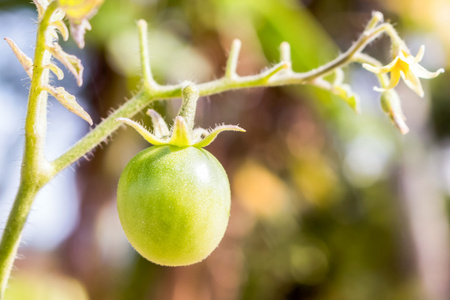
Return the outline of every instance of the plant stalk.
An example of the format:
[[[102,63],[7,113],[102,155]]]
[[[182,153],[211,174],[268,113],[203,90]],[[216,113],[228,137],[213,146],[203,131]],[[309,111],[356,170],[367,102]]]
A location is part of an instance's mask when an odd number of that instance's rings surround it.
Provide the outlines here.
[[[4,294],[21,238],[21,233],[31,208],[34,199],[37,193],[51,178],[51,166],[45,158],[43,151],[47,126],[47,92],[41,88],[47,85],[49,80],[49,70],[43,66],[49,64],[51,57],[45,46],[47,41],[46,31],[51,17],[57,8],[57,2],[55,1],[49,4],[43,17],[38,26],[37,32],[33,74],[31,82],[25,127],[25,143],[21,174],[20,185],[0,243],[0,299],[3,299]]]
[[[332,72],[336,69],[344,66],[352,62],[354,57],[358,54],[372,41],[378,37],[391,27],[381,25],[372,29],[368,28],[361,38],[344,53],[332,61],[316,69],[305,73],[285,72],[281,71],[275,75],[269,70],[256,75],[242,76],[233,76],[231,79],[225,76],[219,79],[196,85],[200,96],[207,96],[232,90],[257,87],[261,87],[310,84],[315,85],[314,79],[324,76]],[[114,121],[119,117],[130,118],[150,104],[153,100],[166,100],[182,97],[182,91],[185,86],[185,83],[174,85],[157,85],[150,87],[144,84],[141,90],[137,95],[130,99],[113,113],[105,119],[95,128],[65,153],[55,160],[53,164],[55,175],[88,153],[103,141],[121,125]],[[145,58],[141,62],[143,70],[149,70],[147,55],[140,54]],[[141,51],[146,51],[147,49],[141,37]],[[149,76],[151,76],[151,72],[143,71]],[[277,69],[280,65],[275,65],[273,68]],[[145,26],[140,26],[140,28],[145,28]],[[151,77],[149,81],[153,81]]]
[[[189,130],[193,130],[194,126],[194,122],[195,116],[196,111],[197,101],[199,97],[199,92],[194,84],[189,84],[182,89],[182,101],[180,109],[178,115],[183,117]]]

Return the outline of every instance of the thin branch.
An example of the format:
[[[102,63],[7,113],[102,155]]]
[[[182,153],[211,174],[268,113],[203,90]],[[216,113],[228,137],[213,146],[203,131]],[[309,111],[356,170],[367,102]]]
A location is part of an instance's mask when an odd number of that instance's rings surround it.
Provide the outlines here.
[[[372,65],[376,67],[381,67],[382,63],[376,59],[368,55],[363,53],[358,53],[360,54],[355,55],[354,60],[356,62],[358,62],[362,64],[365,63]],[[374,73],[377,77],[381,87],[384,88],[389,84],[389,78],[387,74],[385,73],[376,74]]]
[[[323,77],[338,68],[353,62],[355,57],[363,50],[365,46],[385,32],[389,32],[393,30],[392,25],[384,23],[383,24],[373,28],[363,34],[349,49],[334,60],[314,70],[305,73],[287,72],[279,72],[279,68],[284,64],[274,66],[276,73],[265,71],[255,75],[241,76],[237,76],[235,72],[237,64],[239,51],[241,44],[239,40],[235,40],[232,45],[226,68],[225,76],[219,79],[197,85],[200,96],[206,96],[232,90],[256,87],[262,87],[292,85],[299,85],[307,83],[312,83],[317,78]],[[184,82],[176,85],[160,85],[151,87],[144,85],[142,89],[136,96],[129,100],[71,148],[53,162],[54,169],[56,174],[92,150],[118,128],[118,124],[114,120],[121,117],[125,118],[129,118],[133,116],[155,100],[166,100],[181,97],[181,92],[185,85]],[[375,27],[378,23],[372,20],[378,20],[380,16],[376,15],[369,22]],[[284,50],[284,59],[286,59],[286,50]]]
[[[184,118],[186,125],[189,130],[193,130],[197,103],[199,96],[199,92],[197,88],[193,83],[188,83],[182,90],[182,102],[179,110],[178,115]]]
[[[280,61],[285,63],[288,64],[288,69],[292,69],[291,54],[291,48],[289,43],[287,42],[282,42],[280,45]]]
[[[365,31],[367,31],[373,28],[379,24],[380,23],[384,21],[384,17],[382,13],[378,11],[373,11],[372,14],[372,16],[365,28]]]
[[[148,42],[147,22],[141,19],[137,21],[137,23],[139,34],[140,56],[144,85],[146,85],[150,88],[153,88],[157,86],[156,82],[154,80],[152,75],[149,55]]]
[[[226,66],[225,77],[226,78],[230,80],[234,80],[237,76],[236,69],[237,69],[239,53],[241,48],[241,42],[239,39],[235,39],[232,44],[231,49],[229,53],[229,55]]]
[[[283,61],[275,65],[271,68],[261,74],[264,79],[266,82],[270,80],[273,76],[280,73],[280,71],[289,69],[289,63]]]
[[[42,89],[48,84],[49,76],[49,69],[44,67],[50,63],[51,54],[46,50],[46,33],[51,17],[57,8],[57,1],[53,1],[48,6],[38,25],[34,63],[26,118],[25,123],[25,143],[19,190],[8,218],[0,244],[0,299],[3,297],[20,241],[21,233],[30,210],[32,202],[40,188],[48,182],[54,173],[51,172],[51,166],[45,158],[43,151],[47,126],[47,92]]]
[[[334,60],[316,69],[302,74],[306,82],[319,77],[325,76],[334,71],[338,67],[342,67],[346,65],[351,62],[354,56],[359,53],[370,43],[377,38],[383,33],[386,32],[393,38],[390,33],[393,25],[385,23],[381,25],[363,33],[357,41],[344,53],[339,56]]]

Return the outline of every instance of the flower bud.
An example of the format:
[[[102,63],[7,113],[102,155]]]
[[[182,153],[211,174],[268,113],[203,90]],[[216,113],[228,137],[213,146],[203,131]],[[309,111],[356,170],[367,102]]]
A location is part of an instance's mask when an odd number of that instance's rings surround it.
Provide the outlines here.
[[[402,111],[400,99],[396,91],[392,89],[391,90],[387,90],[382,93],[380,100],[381,106],[383,110],[389,117],[395,126],[399,129],[402,134],[405,134],[409,132],[409,129],[405,122],[406,119]]]

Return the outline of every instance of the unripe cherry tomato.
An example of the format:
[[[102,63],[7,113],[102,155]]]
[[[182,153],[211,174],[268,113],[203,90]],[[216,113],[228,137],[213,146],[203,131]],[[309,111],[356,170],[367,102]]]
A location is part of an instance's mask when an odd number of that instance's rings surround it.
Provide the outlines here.
[[[217,247],[225,232],[230,214],[230,190],[228,178],[223,168],[216,158],[207,151],[196,147],[178,147],[170,145],[149,147],[135,156],[128,164],[121,175],[118,187],[117,202],[119,217],[126,235],[133,247],[143,256],[149,260],[160,265],[173,266],[189,265],[203,260]]]

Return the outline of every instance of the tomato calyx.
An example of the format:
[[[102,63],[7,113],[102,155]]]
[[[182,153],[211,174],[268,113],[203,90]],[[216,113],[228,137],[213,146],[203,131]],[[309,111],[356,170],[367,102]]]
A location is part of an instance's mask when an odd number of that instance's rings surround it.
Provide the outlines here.
[[[165,145],[170,145],[180,147],[193,147],[202,148],[211,144],[220,133],[226,131],[234,131],[245,132],[244,128],[234,125],[220,125],[211,130],[200,128],[193,128],[193,121],[195,114],[195,107],[198,96],[198,89],[192,84],[188,84],[182,91],[183,101],[181,109],[180,107],[179,115],[175,118],[173,127],[169,130],[169,127],[160,114],[150,108],[146,113],[152,118],[153,133],[137,122],[127,118],[117,118],[116,122],[122,122],[132,127],[146,140],[151,144],[156,146]]]

